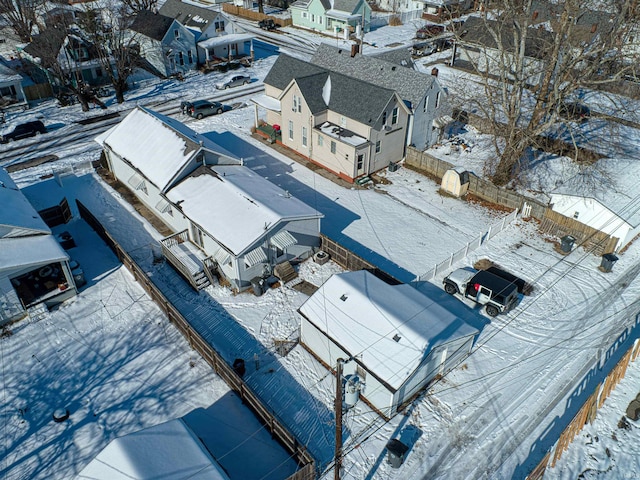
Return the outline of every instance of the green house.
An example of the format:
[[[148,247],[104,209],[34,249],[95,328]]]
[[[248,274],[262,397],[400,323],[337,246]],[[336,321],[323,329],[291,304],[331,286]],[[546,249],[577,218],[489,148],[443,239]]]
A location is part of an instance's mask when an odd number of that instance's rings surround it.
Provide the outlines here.
[[[348,29],[352,32],[356,31],[357,26],[361,27],[365,33],[369,31],[371,15],[371,9],[366,0],[296,0],[289,8],[294,26],[323,32],[336,34]]]

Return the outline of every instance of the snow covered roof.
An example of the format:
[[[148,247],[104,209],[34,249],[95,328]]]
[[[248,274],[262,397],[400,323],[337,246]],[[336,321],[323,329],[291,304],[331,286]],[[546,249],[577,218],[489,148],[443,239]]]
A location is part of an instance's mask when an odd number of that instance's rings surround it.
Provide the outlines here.
[[[0,64],[0,83],[21,82],[22,78],[21,75],[9,67],[1,63]]]
[[[3,226],[30,231],[34,234],[50,234],[51,232],[49,228],[38,214],[37,212],[24,195],[18,188],[8,173],[4,168],[0,168],[0,204],[2,207],[0,210],[0,226]]]
[[[118,124],[95,139],[97,142],[109,148],[139,171],[163,192],[195,155],[203,149],[239,161],[236,156],[226,150],[205,137],[192,130],[180,122],[142,107],[136,107]]]
[[[300,308],[300,312],[319,329],[333,339],[352,356],[356,356],[368,370],[396,389],[414,372],[435,346],[461,338],[479,334],[478,330],[466,323],[461,317],[464,313],[462,304],[449,296],[443,291],[440,297],[427,296],[409,285],[405,284],[392,286],[365,270],[332,275]]]
[[[236,255],[240,255],[258,240],[283,221],[323,217],[320,213],[246,167],[240,165],[200,167],[174,187],[167,192],[167,197],[172,203],[176,204],[189,219],[196,223],[220,243]]]
[[[280,112],[281,110],[281,102],[274,98],[267,95],[261,94],[262,95],[257,95],[251,98],[252,102],[269,110]]]
[[[35,236],[8,238],[0,239],[0,270],[9,270],[13,268],[20,268],[68,260],[69,256],[63,249],[53,235],[33,235]]]
[[[637,179],[640,174],[640,166],[636,159],[618,159],[604,158],[565,181],[558,187],[551,192],[553,204],[553,195],[573,196],[583,198],[591,198],[597,201],[634,227],[640,225],[640,210],[637,205]]]
[[[177,419],[115,439],[80,472],[77,479],[104,480],[153,480],[157,479],[168,480],[230,480],[220,465],[209,455],[200,441],[180,419]]]
[[[247,33],[238,33],[234,34],[231,34],[214,37],[198,42],[198,46],[202,48],[209,48],[233,43],[242,42],[254,38],[254,35]]]

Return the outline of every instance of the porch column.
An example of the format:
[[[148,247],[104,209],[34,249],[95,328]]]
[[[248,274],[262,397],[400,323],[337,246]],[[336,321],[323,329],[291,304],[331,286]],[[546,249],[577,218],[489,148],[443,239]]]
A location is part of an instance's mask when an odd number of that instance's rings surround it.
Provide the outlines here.
[[[254,61],[254,49],[253,38],[251,38],[250,43],[250,57],[253,64]]]
[[[254,104],[254,120],[255,128],[257,129],[259,125],[258,122],[258,105],[256,104]]]

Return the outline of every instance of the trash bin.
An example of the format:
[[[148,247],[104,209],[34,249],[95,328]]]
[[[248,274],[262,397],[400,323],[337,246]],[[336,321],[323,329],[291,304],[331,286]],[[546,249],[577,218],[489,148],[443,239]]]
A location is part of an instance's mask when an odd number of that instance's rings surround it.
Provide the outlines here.
[[[570,235],[566,235],[561,238],[561,251],[566,253],[570,253],[573,247],[575,241],[574,237]]]
[[[619,258],[615,255],[611,253],[607,253],[602,256],[601,264],[600,266],[600,270],[604,272],[611,272],[613,266],[618,259]]]
[[[388,454],[387,458],[387,462],[391,465],[392,468],[399,468],[403,464],[406,454],[408,450],[408,446],[396,439],[393,439],[388,442],[386,446]]]
[[[244,359],[238,358],[234,360],[233,367],[234,371],[241,377],[245,374],[246,371]]]
[[[73,270],[72,269],[72,273],[76,287],[79,288],[85,285],[86,284],[86,280],[82,268],[77,268]]]
[[[264,288],[265,282],[263,278],[259,277],[256,277],[251,280],[251,283],[254,295],[259,296],[261,296],[264,292]]]

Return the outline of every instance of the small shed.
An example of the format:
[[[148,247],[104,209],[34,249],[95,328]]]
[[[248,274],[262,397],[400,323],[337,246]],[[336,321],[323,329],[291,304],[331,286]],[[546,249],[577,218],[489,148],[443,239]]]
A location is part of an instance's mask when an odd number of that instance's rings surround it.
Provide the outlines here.
[[[454,196],[459,197],[466,195],[469,185],[469,172],[462,167],[456,167],[446,171],[441,182],[441,190]]]
[[[338,358],[348,359],[344,366],[344,375],[355,374],[365,383],[361,396],[369,405],[386,418],[392,417],[400,407],[408,402],[434,379],[452,369],[469,353],[478,330],[467,323],[463,318],[469,314],[464,305],[438,289],[428,295],[407,284],[390,285],[369,272],[364,270],[333,275],[299,308],[302,318],[300,330],[300,342],[327,366],[335,366]]]

